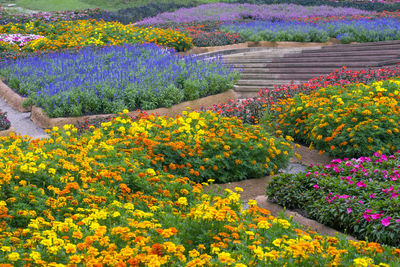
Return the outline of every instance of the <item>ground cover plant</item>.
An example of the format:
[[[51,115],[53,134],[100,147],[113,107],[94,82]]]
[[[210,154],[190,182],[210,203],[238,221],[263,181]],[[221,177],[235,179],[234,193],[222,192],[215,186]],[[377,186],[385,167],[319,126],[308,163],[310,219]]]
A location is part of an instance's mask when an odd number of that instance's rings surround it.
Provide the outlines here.
[[[330,86],[314,91],[307,95],[300,94],[288,99],[281,99],[268,111],[266,123],[293,137],[297,141],[307,144],[333,157],[352,157],[367,156],[376,151],[387,154],[395,152],[400,146],[400,139],[395,137],[399,130],[399,115],[400,107],[398,102],[400,81],[396,79],[390,79],[366,84],[359,83],[342,86]]]
[[[0,33],[4,35],[23,34],[32,34],[44,36],[44,38],[37,39],[26,43],[20,50],[26,52],[49,50],[58,50],[68,48],[91,46],[101,46],[130,44],[142,42],[154,43],[160,45],[173,48],[179,51],[185,51],[193,47],[191,39],[186,34],[168,29],[163,29],[148,27],[149,28],[136,27],[132,25],[125,25],[115,22],[108,22],[92,20],[79,20],[75,21],[63,21],[51,23],[47,23],[40,21],[31,22],[23,24],[15,23],[11,23],[6,25],[0,26]]]
[[[267,21],[256,21],[244,23],[237,22],[232,24],[223,26],[222,30],[232,34],[237,32],[245,41],[285,41],[308,42],[327,42],[331,38],[335,38],[343,43],[358,42],[372,42],[392,40],[399,40],[400,36],[399,31],[400,23],[398,19],[390,18],[379,18],[377,19],[341,20],[326,22],[314,22],[276,21],[275,22]]]
[[[190,55],[182,57],[170,50],[161,48],[153,44],[137,44],[133,45],[107,47],[102,49],[84,48],[75,53],[69,51],[49,54],[43,57],[32,57],[16,60],[11,64],[1,69],[1,76],[6,77],[6,83],[18,93],[29,98],[28,103],[41,107],[50,117],[77,116],[91,114],[104,114],[120,112],[124,109],[134,110],[141,109],[149,110],[161,107],[169,107],[177,103],[223,92],[233,87],[238,77],[238,73],[228,66],[224,66],[220,58],[210,61],[205,61]]]
[[[0,131],[6,130],[10,128],[11,124],[9,120],[7,118],[7,113],[0,110]]]
[[[351,15],[371,14],[371,12],[349,8],[336,8],[325,6],[319,6],[307,7],[292,4],[288,5],[284,4],[269,5],[235,4],[218,3],[214,4],[201,5],[193,8],[184,8],[171,12],[162,13],[152,18],[148,18],[136,23],[148,25],[159,23],[176,22],[212,21],[233,21],[245,19],[270,20],[288,20],[292,18],[304,17]]]
[[[270,216],[269,212],[258,207],[254,201],[249,201],[249,209],[243,211],[238,188],[233,191],[227,190],[223,196],[204,190],[208,183],[200,184],[153,167],[148,153],[156,140],[151,139],[153,128],[144,127],[149,123],[160,130],[167,130],[168,118],[143,117],[134,123],[125,115],[84,135],[76,136],[77,129],[66,125],[63,130],[54,128],[49,139],[35,140],[14,135],[1,138],[1,151],[9,151],[0,155],[2,188],[0,197],[2,226],[0,262],[15,265],[31,264],[40,265],[54,264],[111,265],[140,265],[157,266],[166,265],[185,266],[211,265],[218,266],[246,266],[250,264],[278,266],[295,266],[299,264],[303,266],[338,264],[345,266],[361,266],[365,263],[387,266],[400,263],[399,250],[375,243],[348,241],[342,237],[325,237],[298,229],[297,225],[285,219]],[[225,129],[226,125],[215,123],[211,116],[220,120],[233,120],[209,113],[188,113],[181,118],[203,121],[216,129],[216,133]],[[189,135],[193,137],[200,132],[202,128],[191,127]],[[188,129],[183,124],[180,130],[184,132]],[[232,149],[242,144],[230,144]]]
[[[313,218],[324,224],[346,232],[360,239],[383,243],[398,247],[400,243],[398,232],[400,231],[400,211],[399,198],[400,192],[399,177],[399,152],[389,157],[376,152],[372,157],[363,157],[356,159],[336,159],[326,166],[310,166],[305,172],[295,175],[281,175],[272,179],[267,189],[267,194],[270,199],[288,208],[295,209],[301,209],[308,217]]]

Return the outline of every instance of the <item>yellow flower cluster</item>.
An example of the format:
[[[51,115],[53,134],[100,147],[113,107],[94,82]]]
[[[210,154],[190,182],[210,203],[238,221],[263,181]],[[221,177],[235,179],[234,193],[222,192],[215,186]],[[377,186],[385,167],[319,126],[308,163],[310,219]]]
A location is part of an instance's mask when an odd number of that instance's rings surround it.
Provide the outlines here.
[[[348,263],[363,264],[362,257],[369,257],[368,264],[378,264],[382,261],[400,265],[399,252],[394,249],[364,242],[349,242],[330,237],[325,237],[298,229],[288,220],[271,216],[269,211],[258,207],[255,201],[248,201],[249,208],[244,211],[238,194],[243,189],[227,190],[224,195],[215,195],[204,189],[208,184],[196,183],[183,176],[176,176],[157,168],[151,168],[152,157],[147,148],[155,145],[151,138],[151,131],[157,129],[161,131],[173,123],[182,125],[175,130],[191,136],[199,135],[199,139],[206,138],[190,123],[212,115],[193,112],[174,120],[164,118],[144,117],[135,123],[125,115],[81,136],[77,135],[77,129],[69,125],[49,131],[50,139],[34,140],[19,136],[0,137],[0,263],[4,266],[202,266],[290,266],[305,266],[318,265],[335,266]],[[215,126],[214,132],[218,136],[223,128]]]
[[[399,133],[400,125],[400,82],[397,78],[368,84],[357,83],[344,86],[334,86],[320,89],[307,95],[301,93],[293,98],[280,100],[272,109],[273,119],[285,134],[293,136],[296,140],[308,143],[313,147],[326,152],[332,156],[349,157],[366,156],[365,152],[370,151],[368,155],[374,152],[389,154],[395,152],[400,146],[400,138],[392,138],[393,134]]]
[[[46,37],[28,42],[22,49],[22,51],[58,50],[62,49],[89,46],[97,46],[120,45],[131,43],[145,42],[173,48],[178,51],[186,51],[193,46],[192,39],[183,33],[169,29],[154,28],[150,27],[146,28],[136,27],[132,25],[124,25],[118,22],[108,22],[92,20],[79,20],[75,21],[63,21],[51,23],[47,23],[41,22],[38,26],[38,22],[31,22],[24,24],[9,24],[0,26],[0,33],[7,33],[12,34],[16,33],[27,34],[38,34]]]

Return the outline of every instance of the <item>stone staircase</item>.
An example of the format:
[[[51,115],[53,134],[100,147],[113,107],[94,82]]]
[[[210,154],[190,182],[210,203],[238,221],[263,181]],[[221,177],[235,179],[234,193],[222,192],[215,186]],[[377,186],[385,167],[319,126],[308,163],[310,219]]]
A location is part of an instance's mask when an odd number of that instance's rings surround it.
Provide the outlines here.
[[[345,65],[349,69],[358,70],[364,68],[378,68],[384,66],[395,65],[400,62],[400,41],[386,41],[384,42],[375,42],[359,44],[350,44],[346,45],[342,44],[315,48],[269,48],[259,49],[255,51],[246,51],[242,52],[238,50],[233,54],[223,55],[223,61],[227,64],[233,64],[234,67],[241,70],[241,78],[235,86],[235,91],[237,91],[242,98],[257,96],[260,88],[273,88],[274,85],[286,84],[292,82],[299,83],[321,75],[327,74]]]

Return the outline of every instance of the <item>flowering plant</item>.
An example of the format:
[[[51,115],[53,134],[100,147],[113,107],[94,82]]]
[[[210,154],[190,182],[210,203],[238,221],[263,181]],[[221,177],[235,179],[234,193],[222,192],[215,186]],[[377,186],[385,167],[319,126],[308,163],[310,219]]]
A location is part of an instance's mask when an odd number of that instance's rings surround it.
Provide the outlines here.
[[[7,118],[7,113],[5,112],[1,112],[0,110],[0,131],[6,130],[10,128],[11,125],[9,120]]]
[[[398,234],[400,230],[400,174],[398,170],[400,151],[394,155],[388,156],[377,153],[370,157],[363,157],[356,159],[336,159],[326,166],[312,165],[303,173],[295,175],[282,175],[273,178],[269,184],[267,190],[268,197],[280,204],[289,208],[303,210],[307,216],[316,219],[320,222],[360,238],[396,246],[400,246],[400,238]]]
[[[343,156],[347,157],[366,156],[374,151],[378,151],[382,153],[392,153],[400,147],[400,139],[392,137],[399,132],[400,125],[399,100],[400,96],[399,92],[400,82],[397,78],[366,84],[353,84],[342,86],[330,86],[314,91],[307,95],[300,94],[288,99],[281,99],[270,109],[268,122],[273,124],[286,135],[292,136],[296,140],[307,144],[334,157]]]
[[[77,129],[69,125],[49,131],[50,139],[34,140],[19,136],[0,137],[2,149],[8,153],[0,153],[0,176],[2,187],[0,194],[0,219],[4,235],[0,237],[0,263],[18,266],[26,264],[43,265],[61,264],[65,265],[156,266],[168,265],[189,266],[203,265],[220,266],[274,265],[281,266],[295,262],[304,266],[316,265],[335,265],[352,266],[365,263],[386,266],[400,264],[400,250],[371,242],[359,241],[348,241],[343,237],[325,237],[310,231],[302,231],[296,224],[285,218],[271,216],[269,211],[258,207],[254,200],[248,202],[248,209],[243,209],[239,194],[242,189],[227,190],[221,195],[213,194],[207,187],[210,183],[195,183],[186,177],[176,176],[161,169],[151,168],[152,155],[147,153],[155,140],[147,137],[147,132],[163,126],[163,119],[144,117],[135,123],[123,115],[81,136],[77,136]],[[250,159],[255,151],[247,150]],[[207,114],[199,114],[199,118],[207,118]]]
[[[116,22],[110,22],[91,20],[78,20],[74,21],[61,21],[50,23],[46,23],[42,21],[32,21],[28,23],[10,23],[6,25],[0,26],[0,33],[7,34],[31,34],[44,36],[44,38],[33,40],[29,42],[20,49],[23,51],[58,50],[69,48],[88,46],[102,46],[132,44],[142,42],[153,43],[159,45],[173,48],[178,51],[186,51],[193,46],[191,38],[183,33],[169,29],[135,27],[132,25],[126,25]]]
[[[112,46],[100,49],[93,47],[82,48],[78,51],[68,51],[16,60],[0,70],[1,75],[6,78],[6,83],[19,94],[28,97],[26,104],[40,106],[50,117],[77,116],[92,114],[102,114],[117,113],[126,108],[130,110],[144,109],[151,110],[160,107],[168,107],[181,102],[219,93],[231,89],[238,78],[238,73],[228,66],[223,65],[221,58],[206,62],[191,55],[181,57],[171,50],[162,48],[153,44],[134,44],[136,45]]]
[[[44,36],[32,34],[0,34],[0,42],[7,42],[11,44],[18,45],[19,47],[23,47],[24,46],[29,42],[37,39],[44,38]]]

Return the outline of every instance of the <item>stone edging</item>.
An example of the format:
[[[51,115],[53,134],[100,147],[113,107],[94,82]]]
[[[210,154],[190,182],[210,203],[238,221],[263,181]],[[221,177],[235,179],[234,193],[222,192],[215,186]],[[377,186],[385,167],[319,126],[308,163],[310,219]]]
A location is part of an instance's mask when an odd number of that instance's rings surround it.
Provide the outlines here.
[[[224,50],[236,49],[252,47],[258,47],[289,48],[315,47],[327,46],[339,44],[341,42],[334,38],[331,38],[330,41],[324,43],[306,42],[275,42],[265,41],[253,42],[249,41],[244,43],[235,44],[222,46],[206,47],[194,47],[190,50],[186,52],[181,52],[180,55],[194,54],[198,54],[217,51]]]
[[[6,130],[0,131],[0,137],[8,136],[10,133],[14,133],[16,132],[14,128],[12,127],[10,127],[10,128]]]
[[[235,91],[231,89],[223,93],[202,98],[196,100],[183,102],[173,106],[169,108],[160,108],[148,111],[145,111],[149,114],[157,114],[163,116],[175,116],[180,114],[189,107],[192,109],[199,109],[203,107],[210,107],[215,104],[228,102],[230,99],[237,100],[237,95]],[[108,114],[74,117],[54,118],[50,118],[45,114],[41,108],[33,106],[31,112],[31,120],[38,126],[42,128],[48,129],[54,127],[62,127],[63,125],[81,123],[88,119],[102,118],[112,116],[116,114]],[[135,111],[127,113],[129,115],[136,115],[139,113]]]
[[[20,112],[29,112],[31,109],[31,107],[27,107],[23,108],[22,103],[25,99],[25,98],[19,95],[10,88],[2,81],[0,79],[0,97],[2,97],[7,103],[10,106],[14,109]]]

